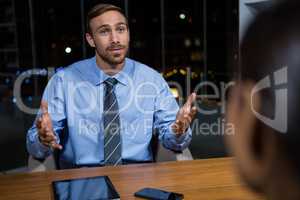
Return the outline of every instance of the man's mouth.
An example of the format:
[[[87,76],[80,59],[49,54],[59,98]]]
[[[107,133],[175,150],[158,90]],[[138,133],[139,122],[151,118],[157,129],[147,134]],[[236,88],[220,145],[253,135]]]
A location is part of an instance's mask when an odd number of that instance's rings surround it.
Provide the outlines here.
[[[109,47],[108,50],[111,51],[119,51],[124,49],[124,47],[122,46],[111,46],[113,47]]]
[[[124,48],[120,47],[114,47],[116,48],[111,48],[107,49],[110,51],[108,52],[112,52],[110,53],[116,56],[118,55],[118,56],[122,54],[123,54],[123,52]]]
[[[113,48],[109,50],[113,51],[118,51],[124,49],[122,48]]]
[[[114,54],[121,54],[122,52],[122,48],[117,48],[119,49],[115,48],[117,49],[111,49],[110,52],[112,52]]]

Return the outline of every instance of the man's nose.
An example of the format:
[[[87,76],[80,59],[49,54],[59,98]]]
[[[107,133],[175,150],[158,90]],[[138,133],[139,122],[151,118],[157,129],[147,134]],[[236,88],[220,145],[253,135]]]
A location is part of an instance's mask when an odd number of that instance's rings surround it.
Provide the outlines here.
[[[119,42],[119,38],[117,32],[116,31],[112,31],[111,34],[111,42],[118,43]]]

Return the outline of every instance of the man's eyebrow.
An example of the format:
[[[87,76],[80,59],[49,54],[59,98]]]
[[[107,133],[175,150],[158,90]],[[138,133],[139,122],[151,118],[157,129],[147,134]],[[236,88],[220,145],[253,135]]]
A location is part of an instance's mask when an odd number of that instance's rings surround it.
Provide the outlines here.
[[[128,24],[124,22],[120,22],[116,24],[116,26],[121,25],[129,26],[127,25]]]
[[[104,24],[100,26],[96,29],[96,31],[104,27],[107,28],[109,28],[111,26],[107,24]],[[128,26],[127,23],[123,22],[120,22],[114,25],[115,26],[123,25]]]
[[[111,27],[107,24],[103,24],[105,25],[102,25],[98,27],[97,27],[96,31],[104,27],[106,28]]]

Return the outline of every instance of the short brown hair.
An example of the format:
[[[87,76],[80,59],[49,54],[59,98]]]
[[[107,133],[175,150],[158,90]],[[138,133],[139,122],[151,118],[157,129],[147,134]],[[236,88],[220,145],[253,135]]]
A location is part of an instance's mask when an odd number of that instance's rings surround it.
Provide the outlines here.
[[[120,13],[124,16],[125,19],[127,24],[128,24],[128,22],[127,18],[124,13],[122,9],[121,8],[111,4],[98,4],[94,6],[89,10],[89,11],[87,15],[86,24],[86,29],[88,33],[91,33],[90,25],[90,21],[94,18],[101,15],[106,12],[111,11],[116,11]]]

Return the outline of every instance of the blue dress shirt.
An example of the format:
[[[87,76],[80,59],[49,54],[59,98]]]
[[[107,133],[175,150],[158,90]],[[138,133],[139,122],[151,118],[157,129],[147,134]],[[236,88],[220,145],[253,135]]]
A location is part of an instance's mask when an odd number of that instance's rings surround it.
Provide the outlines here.
[[[57,137],[57,143],[61,144],[63,148],[59,153],[60,167],[65,168],[83,165],[104,164],[103,127],[102,117],[103,112],[104,82],[109,76],[106,74],[97,66],[95,57],[77,62],[57,72],[49,81],[43,95],[43,100],[48,101],[48,111],[51,117],[54,131]],[[147,66],[131,59],[126,58],[125,64],[122,71],[111,77],[117,78],[118,82],[115,88],[115,92],[118,102],[121,127],[120,131],[122,148],[122,159],[135,162],[146,161],[152,161],[153,159],[150,143],[154,129],[158,132],[160,141],[164,147],[176,151],[180,151],[187,147],[191,140],[191,130],[188,128],[187,132],[179,137],[176,137],[171,128],[171,124],[175,121],[177,112],[179,109],[176,101],[170,92],[168,84],[159,73]],[[28,131],[27,136],[27,148],[29,153],[36,158],[44,158],[52,153],[52,149],[40,143],[35,123]]]

